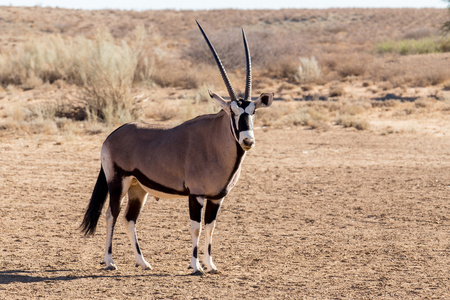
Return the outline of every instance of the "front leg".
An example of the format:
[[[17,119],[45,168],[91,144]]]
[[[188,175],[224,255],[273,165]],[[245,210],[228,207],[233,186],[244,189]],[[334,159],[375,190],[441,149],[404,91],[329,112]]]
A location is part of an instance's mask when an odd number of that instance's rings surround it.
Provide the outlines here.
[[[211,273],[217,273],[217,268],[213,262],[211,254],[212,241],[213,233],[215,226],[218,213],[220,208],[223,201],[223,198],[219,200],[207,200],[204,222],[205,222],[205,229],[206,233],[205,242],[205,247],[203,261],[207,269],[206,272]]]
[[[202,196],[189,195],[189,202],[190,224],[190,229],[192,237],[193,248],[191,262],[189,268],[193,268],[192,275],[201,275],[205,273],[199,263],[198,256],[198,242],[201,231],[201,222],[202,210],[204,202],[204,197]]]

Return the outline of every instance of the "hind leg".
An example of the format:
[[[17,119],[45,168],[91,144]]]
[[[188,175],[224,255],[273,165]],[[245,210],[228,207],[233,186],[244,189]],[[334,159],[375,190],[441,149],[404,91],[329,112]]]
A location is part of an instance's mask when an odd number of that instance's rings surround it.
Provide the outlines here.
[[[107,233],[105,253],[103,264],[106,263],[105,270],[117,270],[117,267],[113,260],[112,255],[112,244],[114,228],[120,211],[123,199],[130,184],[132,178],[124,178],[122,179],[113,181],[108,184],[109,191],[110,195],[110,204],[106,214]]]
[[[136,223],[140,213],[147,199],[148,194],[142,188],[139,184],[136,179],[133,179],[130,187],[128,191],[128,202],[124,219],[127,230],[136,260],[136,266],[140,266],[144,270],[151,270],[152,268],[150,264],[145,260],[140,248],[136,232]]]

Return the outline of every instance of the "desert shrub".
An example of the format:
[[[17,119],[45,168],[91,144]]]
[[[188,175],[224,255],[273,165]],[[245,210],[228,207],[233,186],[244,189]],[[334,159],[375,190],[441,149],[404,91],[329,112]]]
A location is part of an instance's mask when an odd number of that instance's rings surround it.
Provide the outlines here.
[[[90,118],[98,119],[107,123],[113,123],[117,122],[121,123],[130,121],[134,119],[139,115],[130,93],[134,77],[138,62],[138,51],[124,42],[117,44],[111,34],[105,31],[99,31],[95,36],[93,40],[79,39],[77,44],[78,50],[78,54],[75,59],[74,65],[76,70],[74,75],[80,80],[86,96],[85,98],[88,112]]]
[[[366,70],[367,60],[365,59],[358,59],[358,57],[352,56],[344,56],[342,61],[340,61],[336,68],[337,73],[342,77],[357,76],[361,76],[365,74]]]
[[[173,103],[165,101],[159,101],[157,102],[153,102],[149,104],[147,109],[146,116],[147,118],[154,119],[160,121],[164,121],[171,120],[175,118],[179,115],[179,107]]]
[[[134,81],[149,82],[153,75],[153,64],[152,55],[145,41],[147,37],[145,29],[138,27],[133,33],[133,37],[129,43],[123,41],[117,42],[107,30],[99,30],[91,40],[80,36],[75,38],[63,38],[58,35],[47,35],[38,39],[30,40],[15,52],[0,55],[0,82],[4,85],[10,84],[21,85],[25,89],[31,89],[44,82],[52,82],[62,79],[68,82],[82,87],[85,95],[86,107],[90,117],[109,123],[130,121],[138,116],[138,111],[134,104],[130,93]]]
[[[436,36],[432,37],[428,37],[417,39],[405,39],[396,41],[392,40],[385,41],[377,44],[376,47],[376,52],[380,54],[389,53],[396,53],[402,55],[418,54],[437,53],[447,52],[450,51],[450,37],[439,37]]]
[[[351,76],[363,76],[366,72],[367,66],[370,62],[373,59],[371,55],[365,53],[357,52],[350,54],[347,52],[334,52],[321,55],[320,59],[321,65],[323,69],[323,73],[326,80],[339,80]]]
[[[268,75],[279,78],[286,78],[290,79],[294,76],[298,75],[298,57],[304,54],[310,53],[305,37],[298,35],[294,38],[290,32],[282,31],[278,31],[271,27],[264,28],[256,27],[245,28],[252,59],[252,68],[255,70],[263,70]],[[223,28],[217,31],[207,30],[208,34],[228,73],[236,71],[241,72],[245,69],[245,54],[240,29],[235,27],[227,29]],[[183,57],[196,66],[200,64],[216,65],[208,47],[202,37],[195,31],[193,36],[188,37],[190,40],[188,45],[183,52]]]
[[[321,127],[325,127],[328,121],[328,116],[326,112],[320,109],[313,107],[302,107],[297,110],[297,113],[292,115],[291,118],[293,125],[299,126],[307,126],[313,129]]]
[[[321,77],[321,71],[315,58],[315,57],[308,58],[306,57],[301,57],[300,60],[299,58],[300,62],[298,69],[298,81],[302,83],[306,83],[317,82]]]
[[[402,87],[406,85],[411,86],[424,86],[435,85],[443,83],[450,79],[450,70],[447,66],[445,57],[424,55],[413,57],[407,56],[398,56],[393,59],[387,59],[383,57],[378,57],[367,67],[367,71],[373,80],[380,81],[382,82],[377,85],[381,88],[386,87],[388,90],[396,87]]]
[[[444,34],[448,34],[450,31],[450,20],[448,20],[442,25],[441,29]],[[448,15],[450,15],[450,0],[446,0],[447,3],[448,1],[448,7],[447,5],[448,11]]]
[[[4,53],[0,55],[0,81],[3,86],[10,84],[20,85],[29,79],[34,79],[38,78],[45,82],[52,82],[59,79],[66,78],[71,67],[71,62],[70,58],[74,56],[71,49],[69,40],[64,40],[61,36],[53,35],[49,35],[37,39],[33,39],[27,42],[16,50],[8,53]]]
[[[343,86],[338,84],[336,85],[334,85],[330,86],[329,92],[329,96],[332,97],[336,97],[343,96],[345,94],[345,90]]]
[[[279,78],[287,79],[292,82],[296,82],[298,79],[298,57],[285,56],[278,59],[276,63],[268,66],[266,70],[266,74],[272,77]]]
[[[340,125],[344,127],[344,128],[348,128],[352,127],[358,130],[368,130],[370,126],[368,122],[364,120],[362,120],[353,116],[347,115],[348,114],[344,114],[339,116],[336,120],[336,125]]]
[[[428,27],[419,27],[407,31],[403,36],[403,39],[412,39],[417,40],[433,36],[437,33],[435,29]]]

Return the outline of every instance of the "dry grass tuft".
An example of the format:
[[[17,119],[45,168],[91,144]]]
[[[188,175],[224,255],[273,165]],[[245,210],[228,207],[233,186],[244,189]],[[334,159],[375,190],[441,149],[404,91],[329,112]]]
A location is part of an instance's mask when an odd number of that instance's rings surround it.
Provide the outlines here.
[[[343,114],[336,119],[336,125],[340,125],[344,127],[345,128],[350,128],[352,127],[358,130],[367,130],[370,128],[370,124],[365,120],[361,120],[361,119],[350,115],[344,114]]]
[[[329,96],[332,97],[339,97],[345,95],[345,91],[344,87],[340,84],[336,84],[338,85],[332,85],[329,90]]]
[[[300,64],[298,68],[298,81],[302,83],[318,83],[321,78],[322,74],[315,57],[308,58],[306,57],[302,57],[298,60],[300,60]]]

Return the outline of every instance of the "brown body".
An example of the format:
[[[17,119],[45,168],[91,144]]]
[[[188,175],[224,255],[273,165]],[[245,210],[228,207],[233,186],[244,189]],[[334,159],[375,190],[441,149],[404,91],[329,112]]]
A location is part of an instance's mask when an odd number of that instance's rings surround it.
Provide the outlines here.
[[[156,129],[147,124],[139,123],[130,123],[119,128],[108,137],[102,146],[102,166],[108,181],[113,180],[117,167],[136,178],[144,188],[152,195],[159,198],[180,198],[180,196],[197,195],[212,199],[219,199],[224,197],[235,184],[239,176],[241,163],[245,154],[232,135],[229,117],[225,111],[221,110],[218,114],[200,116],[170,129]]]

